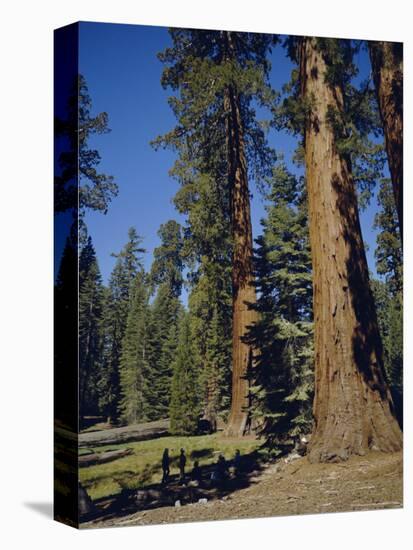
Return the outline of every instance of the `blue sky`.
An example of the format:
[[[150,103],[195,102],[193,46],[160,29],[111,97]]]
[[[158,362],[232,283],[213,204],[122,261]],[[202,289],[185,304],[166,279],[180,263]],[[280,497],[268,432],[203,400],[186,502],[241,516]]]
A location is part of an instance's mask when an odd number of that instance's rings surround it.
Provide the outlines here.
[[[79,70],[86,79],[93,104],[92,115],[105,110],[109,116],[110,133],[92,138],[89,144],[98,149],[102,157],[100,170],[114,176],[119,186],[119,195],[112,202],[107,214],[87,212],[86,222],[96,250],[104,282],[107,282],[114,263],[111,253],[119,251],[126,241],[128,228],[134,226],[143,238],[146,251],[145,265],[148,270],[152,260],[153,249],[159,244],[157,232],[161,224],[172,218],[184,223],[185,219],[178,214],[171,202],[179,184],[167,175],[175,159],[173,152],[163,150],[155,151],[150,145],[151,140],[171,129],[176,123],[167,102],[169,93],[159,85],[163,66],[157,58],[157,54],[170,44],[167,28],[129,25],[90,23],[81,23],[79,35],[80,46]],[[370,269],[375,273],[374,254],[376,235],[372,228],[373,221],[377,206],[374,198],[370,205],[361,215],[363,237],[368,246],[367,255]],[[291,65],[280,46],[274,49],[272,56],[272,85],[278,90],[290,77]],[[271,130],[268,141],[278,151],[283,153],[288,162],[295,148],[295,139],[284,133]],[[253,183],[249,182],[253,196],[251,207],[254,239],[260,232],[260,220],[265,213],[263,200]],[[369,66],[367,53],[360,53],[358,61],[361,78],[368,76]]]

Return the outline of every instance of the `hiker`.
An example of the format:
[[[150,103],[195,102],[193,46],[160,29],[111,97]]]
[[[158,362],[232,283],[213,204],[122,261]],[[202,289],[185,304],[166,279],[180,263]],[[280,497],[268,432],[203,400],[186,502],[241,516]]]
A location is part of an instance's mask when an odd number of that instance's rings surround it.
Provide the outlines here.
[[[237,477],[238,477],[241,471],[241,457],[240,452],[237,448],[233,461],[234,476]]]
[[[202,473],[201,469],[199,465],[199,461],[195,461],[194,464],[194,466],[191,475],[191,480],[194,482],[198,482],[199,484],[202,480]]]
[[[163,453],[162,460],[162,469],[163,471],[162,484],[166,484],[168,481],[170,470],[169,463],[170,465],[169,453],[169,449],[165,448]]]
[[[222,486],[226,480],[228,476],[228,472],[226,460],[222,454],[220,454],[217,462],[211,476],[211,480],[218,486]]]
[[[185,478],[185,471],[186,459],[185,452],[183,448],[181,448],[179,460],[180,480],[181,483],[183,483]]]

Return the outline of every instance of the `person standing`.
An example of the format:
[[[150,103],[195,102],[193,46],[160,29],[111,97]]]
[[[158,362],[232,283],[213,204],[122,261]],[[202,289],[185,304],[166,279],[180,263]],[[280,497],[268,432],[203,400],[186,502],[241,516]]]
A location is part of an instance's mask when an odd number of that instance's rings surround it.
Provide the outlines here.
[[[163,471],[162,484],[166,484],[168,481],[169,476],[170,472],[170,466],[169,451],[166,447],[163,452],[162,461],[162,469]]]
[[[181,448],[179,460],[180,480],[181,483],[183,483],[185,478],[185,471],[186,459],[185,450],[182,448]]]

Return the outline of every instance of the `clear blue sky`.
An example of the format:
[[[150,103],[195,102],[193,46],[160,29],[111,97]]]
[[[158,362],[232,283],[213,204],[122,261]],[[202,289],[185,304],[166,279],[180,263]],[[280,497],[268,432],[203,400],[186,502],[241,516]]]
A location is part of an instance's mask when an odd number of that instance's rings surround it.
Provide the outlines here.
[[[107,214],[88,212],[86,221],[96,249],[103,279],[106,283],[115,262],[110,253],[119,251],[126,241],[128,228],[133,225],[144,239],[144,245],[148,252],[145,259],[146,269],[151,266],[153,249],[160,243],[157,234],[160,224],[172,218],[184,223],[172,204],[172,199],[179,185],[167,175],[174,161],[174,154],[169,151],[154,151],[149,144],[151,140],[171,129],[176,122],[167,103],[168,91],[163,90],[160,84],[162,65],[157,58],[157,54],[170,44],[167,28],[113,24],[81,23],[79,36],[80,44],[80,72],[85,76],[93,103],[93,115],[105,110],[109,116],[110,133],[92,138],[90,145],[98,149],[102,157],[100,168],[103,172],[114,176],[119,186],[119,195],[111,204]],[[370,269],[375,273],[374,254],[376,236],[372,228],[374,216],[377,206],[373,199],[371,204],[361,215],[363,237],[368,246],[367,255]],[[272,85],[277,89],[290,78],[291,65],[281,47],[276,47],[272,56]],[[295,139],[284,133],[271,131],[269,137],[270,144],[278,151],[283,153],[288,161],[296,146]],[[254,239],[260,232],[260,220],[265,212],[262,198],[251,181],[252,201],[252,216]],[[361,78],[365,78],[370,71],[367,53],[360,53],[358,61]]]

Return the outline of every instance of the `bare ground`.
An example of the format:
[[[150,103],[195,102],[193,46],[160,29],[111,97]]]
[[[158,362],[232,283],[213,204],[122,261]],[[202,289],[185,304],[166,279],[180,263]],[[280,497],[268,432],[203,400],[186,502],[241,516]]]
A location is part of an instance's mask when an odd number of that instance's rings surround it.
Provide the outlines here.
[[[399,508],[403,506],[403,460],[402,453],[387,454],[372,452],[363,457],[353,457],[345,463],[323,464],[310,464],[305,456],[289,463],[282,460],[266,466],[249,479],[249,485],[222,498],[210,500],[205,504],[196,503],[184,505],[180,507],[169,506],[136,512],[119,518],[97,520],[83,524],[81,528],[171,523],[289,515]]]

